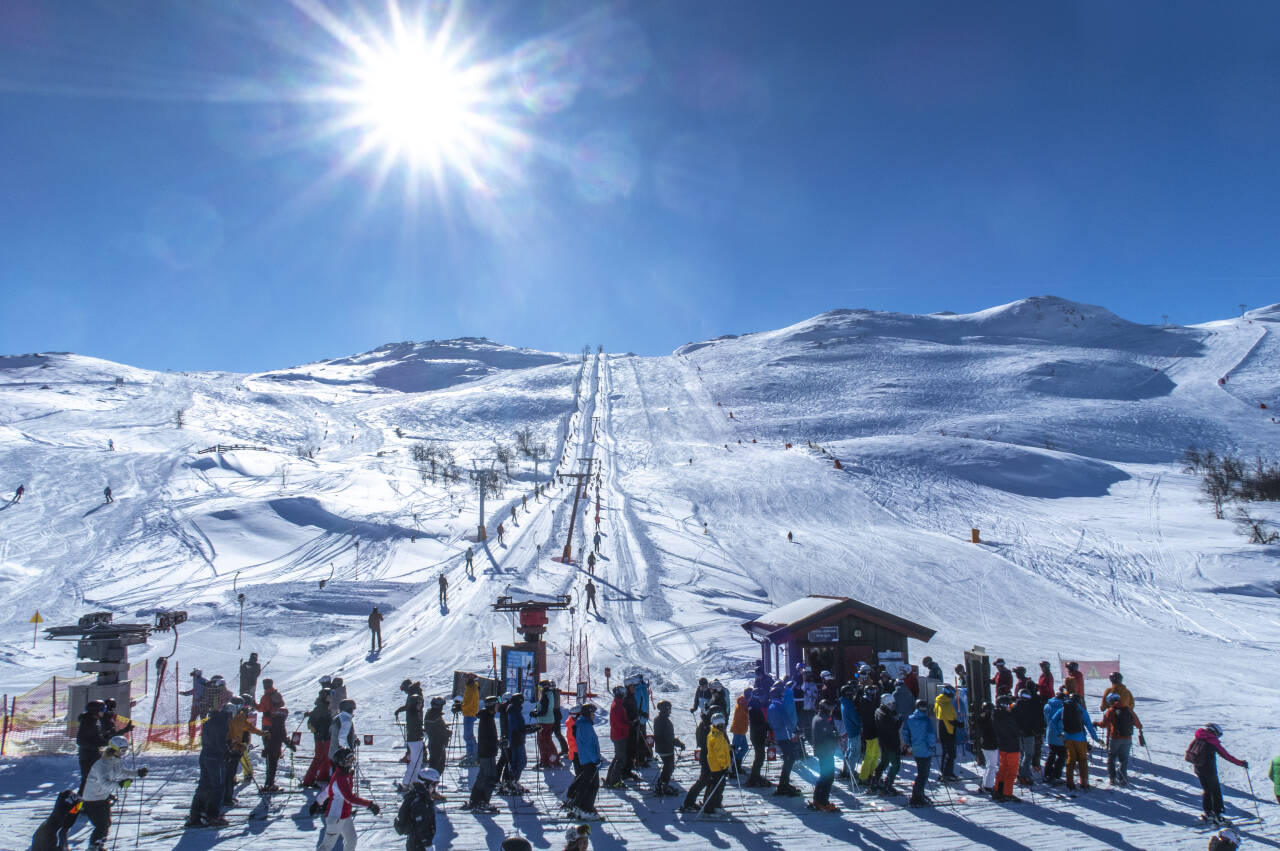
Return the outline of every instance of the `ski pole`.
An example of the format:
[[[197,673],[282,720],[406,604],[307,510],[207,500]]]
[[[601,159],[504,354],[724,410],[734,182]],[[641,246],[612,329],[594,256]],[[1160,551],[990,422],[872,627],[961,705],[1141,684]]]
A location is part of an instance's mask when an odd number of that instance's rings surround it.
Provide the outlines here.
[[[1260,810],[1259,809],[1251,777],[1247,768],[1248,767],[1242,767],[1246,775],[1248,781],[1250,792],[1250,796],[1255,808],[1255,814],[1260,823],[1261,821]]]
[[[135,830],[135,848],[139,848],[140,838],[140,832],[143,806],[145,799],[145,777],[139,779],[139,789],[138,802],[139,800],[138,815]]]
[[[116,819],[115,828],[112,840],[112,851],[115,851],[119,836],[120,826],[122,819]],[[120,802],[120,810],[123,814],[127,805],[129,786],[123,788]]]

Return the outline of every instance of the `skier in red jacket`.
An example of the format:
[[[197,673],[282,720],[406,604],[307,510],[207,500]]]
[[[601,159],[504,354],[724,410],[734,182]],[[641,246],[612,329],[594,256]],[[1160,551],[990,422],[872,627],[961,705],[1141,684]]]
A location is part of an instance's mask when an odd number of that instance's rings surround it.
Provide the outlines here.
[[[333,760],[334,776],[329,782],[325,791],[311,807],[312,815],[324,814],[325,833],[323,839],[318,847],[318,851],[332,851],[341,837],[344,851],[355,851],[357,838],[352,815],[353,804],[367,807],[372,814],[377,815],[381,810],[376,803],[361,797],[354,791],[354,751],[342,747],[335,754]]]
[[[1013,676],[1011,671],[1007,667],[1004,658],[997,658],[994,663],[997,669],[995,675],[991,678],[990,682],[996,686],[996,696],[1011,695],[1013,691]]]

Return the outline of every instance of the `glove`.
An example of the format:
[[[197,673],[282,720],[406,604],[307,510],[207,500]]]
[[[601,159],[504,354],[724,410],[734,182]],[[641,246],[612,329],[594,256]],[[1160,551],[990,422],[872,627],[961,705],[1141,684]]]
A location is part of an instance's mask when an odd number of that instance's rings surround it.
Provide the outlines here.
[[[133,779],[125,779],[120,782],[120,786],[124,789],[128,789],[131,785]]]
[[[1139,734],[1139,744],[1144,747],[1146,746],[1145,737],[1141,731]]]
[[[149,772],[148,766],[144,766],[137,769],[137,774],[138,778],[145,778]]]
[[[309,807],[308,810],[309,815],[313,818],[319,816],[323,811],[323,806],[318,802],[312,802]]]
[[[368,809],[373,815],[377,816],[380,812],[380,806],[375,802],[369,803]]]
[[[1246,761],[1244,761],[1242,767],[1247,770],[1249,767],[1249,763],[1246,759]]]
[[[296,752],[297,746],[290,741],[286,743],[286,747],[290,750],[291,753]]]

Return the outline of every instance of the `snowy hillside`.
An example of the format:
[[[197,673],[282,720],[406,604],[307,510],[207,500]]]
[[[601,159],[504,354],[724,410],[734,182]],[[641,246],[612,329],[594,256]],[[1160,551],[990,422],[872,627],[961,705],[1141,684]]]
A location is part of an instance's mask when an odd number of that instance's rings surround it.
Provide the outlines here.
[[[512,640],[510,617],[489,610],[498,595],[580,594],[585,568],[556,561],[568,534],[574,489],[557,484],[547,500],[532,497],[533,483],[597,458],[602,481],[601,617],[553,613],[548,637],[551,674],[572,683],[587,644],[593,687],[603,691],[603,671],[643,670],[676,706],[688,706],[698,676],[717,676],[739,689],[759,651],[739,623],[807,593],[847,595],[938,630],[930,644],[911,644],[913,662],[930,653],[948,670],[975,644],[1022,665],[1062,658],[1120,659],[1157,765],[1138,754],[1135,789],[1009,810],[985,802],[927,813],[864,806],[825,822],[749,790],[727,797],[736,821],[672,827],[671,802],[601,791],[601,803],[626,802],[593,835],[593,848],[666,848],[694,830],[705,847],[1203,847],[1208,839],[1190,829],[1199,794],[1181,754],[1196,726],[1217,720],[1265,793],[1265,766],[1280,750],[1274,719],[1280,691],[1271,674],[1280,645],[1280,547],[1248,544],[1229,520],[1217,520],[1178,459],[1189,444],[1250,457],[1280,457],[1280,304],[1189,328],[1135,325],[1101,308],[1043,296],[964,315],[835,310],[783,329],[688,344],[666,357],[572,356],[540,353],[473,339],[390,345],[362,354],[263,374],[156,373],[67,353],[0,357],[0,489],[27,486],[22,502],[0,509],[0,612],[6,624],[0,684],[10,695],[73,669],[73,645],[41,641],[31,650],[31,612],[59,624],[100,608],[128,621],[162,607],[188,610],[175,660],[230,675],[250,649],[259,652],[294,711],[309,706],[319,674],[341,672],[360,705],[360,731],[377,734],[374,797],[391,801],[398,737],[391,715],[403,677],[421,679],[427,694],[450,694],[453,670],[489,670],[491,646]],[[548,446],[551,462],[516,459],[500,498],[487,500],[490,532],[505,519],[506,539],[476,544],[477,493],[469,480],[425,482],[410,449],[417,442],[448,447],[461,469],[485,464],[524,427]],[[568,779],[561,771],[541,780],[540,793],[489,821],[447,810],[441,816],[443,847],[481,848],[516,826],[543,848],[557,847],[563,823],[538,824]],[[180,841],[177,829],[149,841],[154,848],[314,847],[301,794],[273,805],[278,821],[245,823]],[[0,823],[28,834],[49,803],[33,791],[75,775],[73,758],[27,757],[0,762]],[[157,812],[189,803],[194,760],[168,757],[146,794]],[[374,603],[386,612],[384,653],[368,657],[365,617]],[[387,816],[361,819],[378,847],[394,847]],[[1233,804],[1244,808],[1242,772],[1220,767]],[[574,559],[587,550],[589,511],[575,524]],[[1280,835],[1275,817],[1247,833],[1272,845]],[[468,545],[477,548],[477,579],[467,580],[461,560]],[[134,658],[154,658],[173,649],[167,636]],[[437,606],[437,576],[450,580],[448,607]],[[244,645],[238,650],[239,592],[245,592]],[[689,715],[677,712],[677,734],[691,742]],[[196,454],[218,444],[259,448]],[[1090,683],[1095,715],[1102,684]]]

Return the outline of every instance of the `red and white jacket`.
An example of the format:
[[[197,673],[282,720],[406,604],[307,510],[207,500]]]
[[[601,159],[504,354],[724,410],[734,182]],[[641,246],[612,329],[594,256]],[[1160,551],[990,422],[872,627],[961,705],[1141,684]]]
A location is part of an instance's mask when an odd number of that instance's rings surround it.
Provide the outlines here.
[[[357,804],[361,806],[368,807],[372,802],[357,795],[353,789],[353,774],[335,766],[334,775],[327,786],[321,803],[325,808],[326,818],[350,819],[352,812],[352,805]]]

